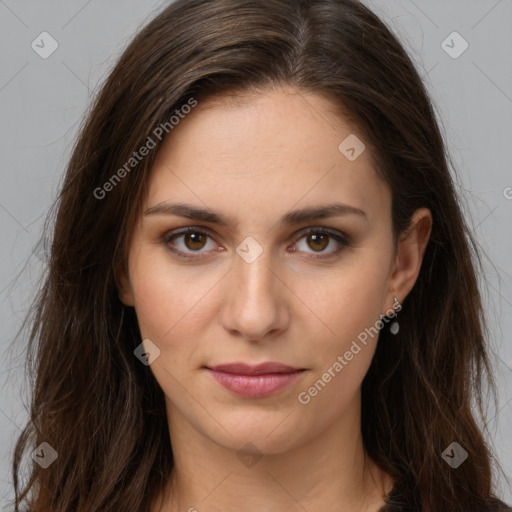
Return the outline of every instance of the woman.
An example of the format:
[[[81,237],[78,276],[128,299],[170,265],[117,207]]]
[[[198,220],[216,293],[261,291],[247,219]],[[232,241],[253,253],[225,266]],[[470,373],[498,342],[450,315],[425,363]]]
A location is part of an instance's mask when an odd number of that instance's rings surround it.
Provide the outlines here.
[[[16,445],[14,464],[17,512],[25,501],[33,511],[270,511],[293,510],[460,512],[510,510],[493,494],[492,457],[470,405],[474,397],[481,413],[481,385],[490,374],[481,301],[477,285],[478,255],[460,209],[443,142],[429,98],[412,63],[397,40],[372,12],[355,0],[178,0],[164,10],[136,36],[102,87],[74,149],[57,206],[49,272],[33,310],[29,357],[35,378],[30,422]],[[18,483],[21,458],[31,448],[34,462],[29,481],[22,489]]]

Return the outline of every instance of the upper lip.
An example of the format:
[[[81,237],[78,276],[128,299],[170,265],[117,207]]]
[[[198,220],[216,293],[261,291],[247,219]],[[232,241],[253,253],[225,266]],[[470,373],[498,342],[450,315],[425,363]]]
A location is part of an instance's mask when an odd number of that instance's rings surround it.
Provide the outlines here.
[[[236,362],[238,363],[223,364],[207,368],[215,371],[243,375],[254,375],[276,373],[292,373],[301,370],[301,368],[297,368],[277,362],[267,362],[256,365],[252,365],[240,362]]]

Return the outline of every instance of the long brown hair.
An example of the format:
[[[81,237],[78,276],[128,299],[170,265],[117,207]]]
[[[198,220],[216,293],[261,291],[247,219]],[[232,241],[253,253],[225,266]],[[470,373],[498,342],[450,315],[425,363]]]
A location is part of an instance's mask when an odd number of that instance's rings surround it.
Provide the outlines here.
[[[401,497],[388,510],[403,510],[398,502],[424,512],[495,510],[492,463],[497,463],[481,432],[474,410],[484,419],[483,385],[486,380],[496,392],[486,348],[487,335],[477,277],[482,270],[477,245],[463,217],[447,151],[428,94],[412,62],[392,32],[369,9],[356,0],[178,0],[169,5],[135,36],[100,90],[83,125],[57,199],[46,223],[52,230],[51,250],[46,274],[24,325],[31,325],[26,357],[32,390],[29,420],[15,447],[13,465],[16,512],[25,501],[36,512],[145,511],[169,479],[173,463],[163,393],[148,368],[133,355],[141,340],[134,309],[124,306],[118,298],[119,270],[125,270],[130,237],[145,196],[147,179],[161,140],[154,131],[161,126],[172,135],[171,117],[178,110],[213,95],[262,90],[280,84],[327,97],[358,126],[375,155],[376,170],[391,188],[393,233],[404,232],[416,208],[427,207],[433,214],[433,228],[419,277],[400,314],[400,332],[394,337],[384,328],[362,390],[362,431],[366,450],[381,468],[391,474]],[[59,456],[46,470],[33,461],[26,483],[20,482],[23,453],[47,442]],[[469,453],[467,460],[454,471],[440,455],[454,440]],[[136,165],[130,158],[148,142],[149,136],[155,145]]]

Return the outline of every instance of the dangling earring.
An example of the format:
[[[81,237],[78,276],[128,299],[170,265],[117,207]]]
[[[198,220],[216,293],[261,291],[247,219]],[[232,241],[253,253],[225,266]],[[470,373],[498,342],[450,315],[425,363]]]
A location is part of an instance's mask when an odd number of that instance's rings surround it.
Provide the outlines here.
[[[391,323],[390,328],[390,332],[394,335],[396,335],[399,331],[399,324],[397,320],[395,320]],[[396,297],[394,297],[394,301],[393,308],[395,312],[395,314],[399,312],[402,308],[402,307],[400,303]]]

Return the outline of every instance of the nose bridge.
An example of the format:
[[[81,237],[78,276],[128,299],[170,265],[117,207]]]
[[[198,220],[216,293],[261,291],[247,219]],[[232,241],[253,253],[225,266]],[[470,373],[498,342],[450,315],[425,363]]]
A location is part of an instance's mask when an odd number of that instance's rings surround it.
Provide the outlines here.
[[[257,300],[261,298],[270,299],[274,294],[275,282],[275,277],[272,271],[272,259],[270,251],[264,251],[253,260],[248,262],[241,256],[235,265],[235,273],[241,285],[241,293],[247,298],[251,300]]]
[[[235,261],[235,272],[239,280],[245,284],[246,290],[249,294],[269,293],[273,285],[273,274],[270,270],[273,264],[272,251],[269,247],[265,247],[257,240],[252,236],[247,236],[236,248],[236,252],[238,257]]]
[[[273,268],[271,251],[265,249],[255,240],[249,237],[237,247],[238,256],[235,261],[230,280],[232,284],[229,288],[229,297],[226,297],[223,314],[223,324],[226,329],[239,331],[244,337],[252,339],[261,339],[270,331],[283,327],[283,322],[285,318],[285,299],[282,295],[282,284],[275,274],[276,270]]]

